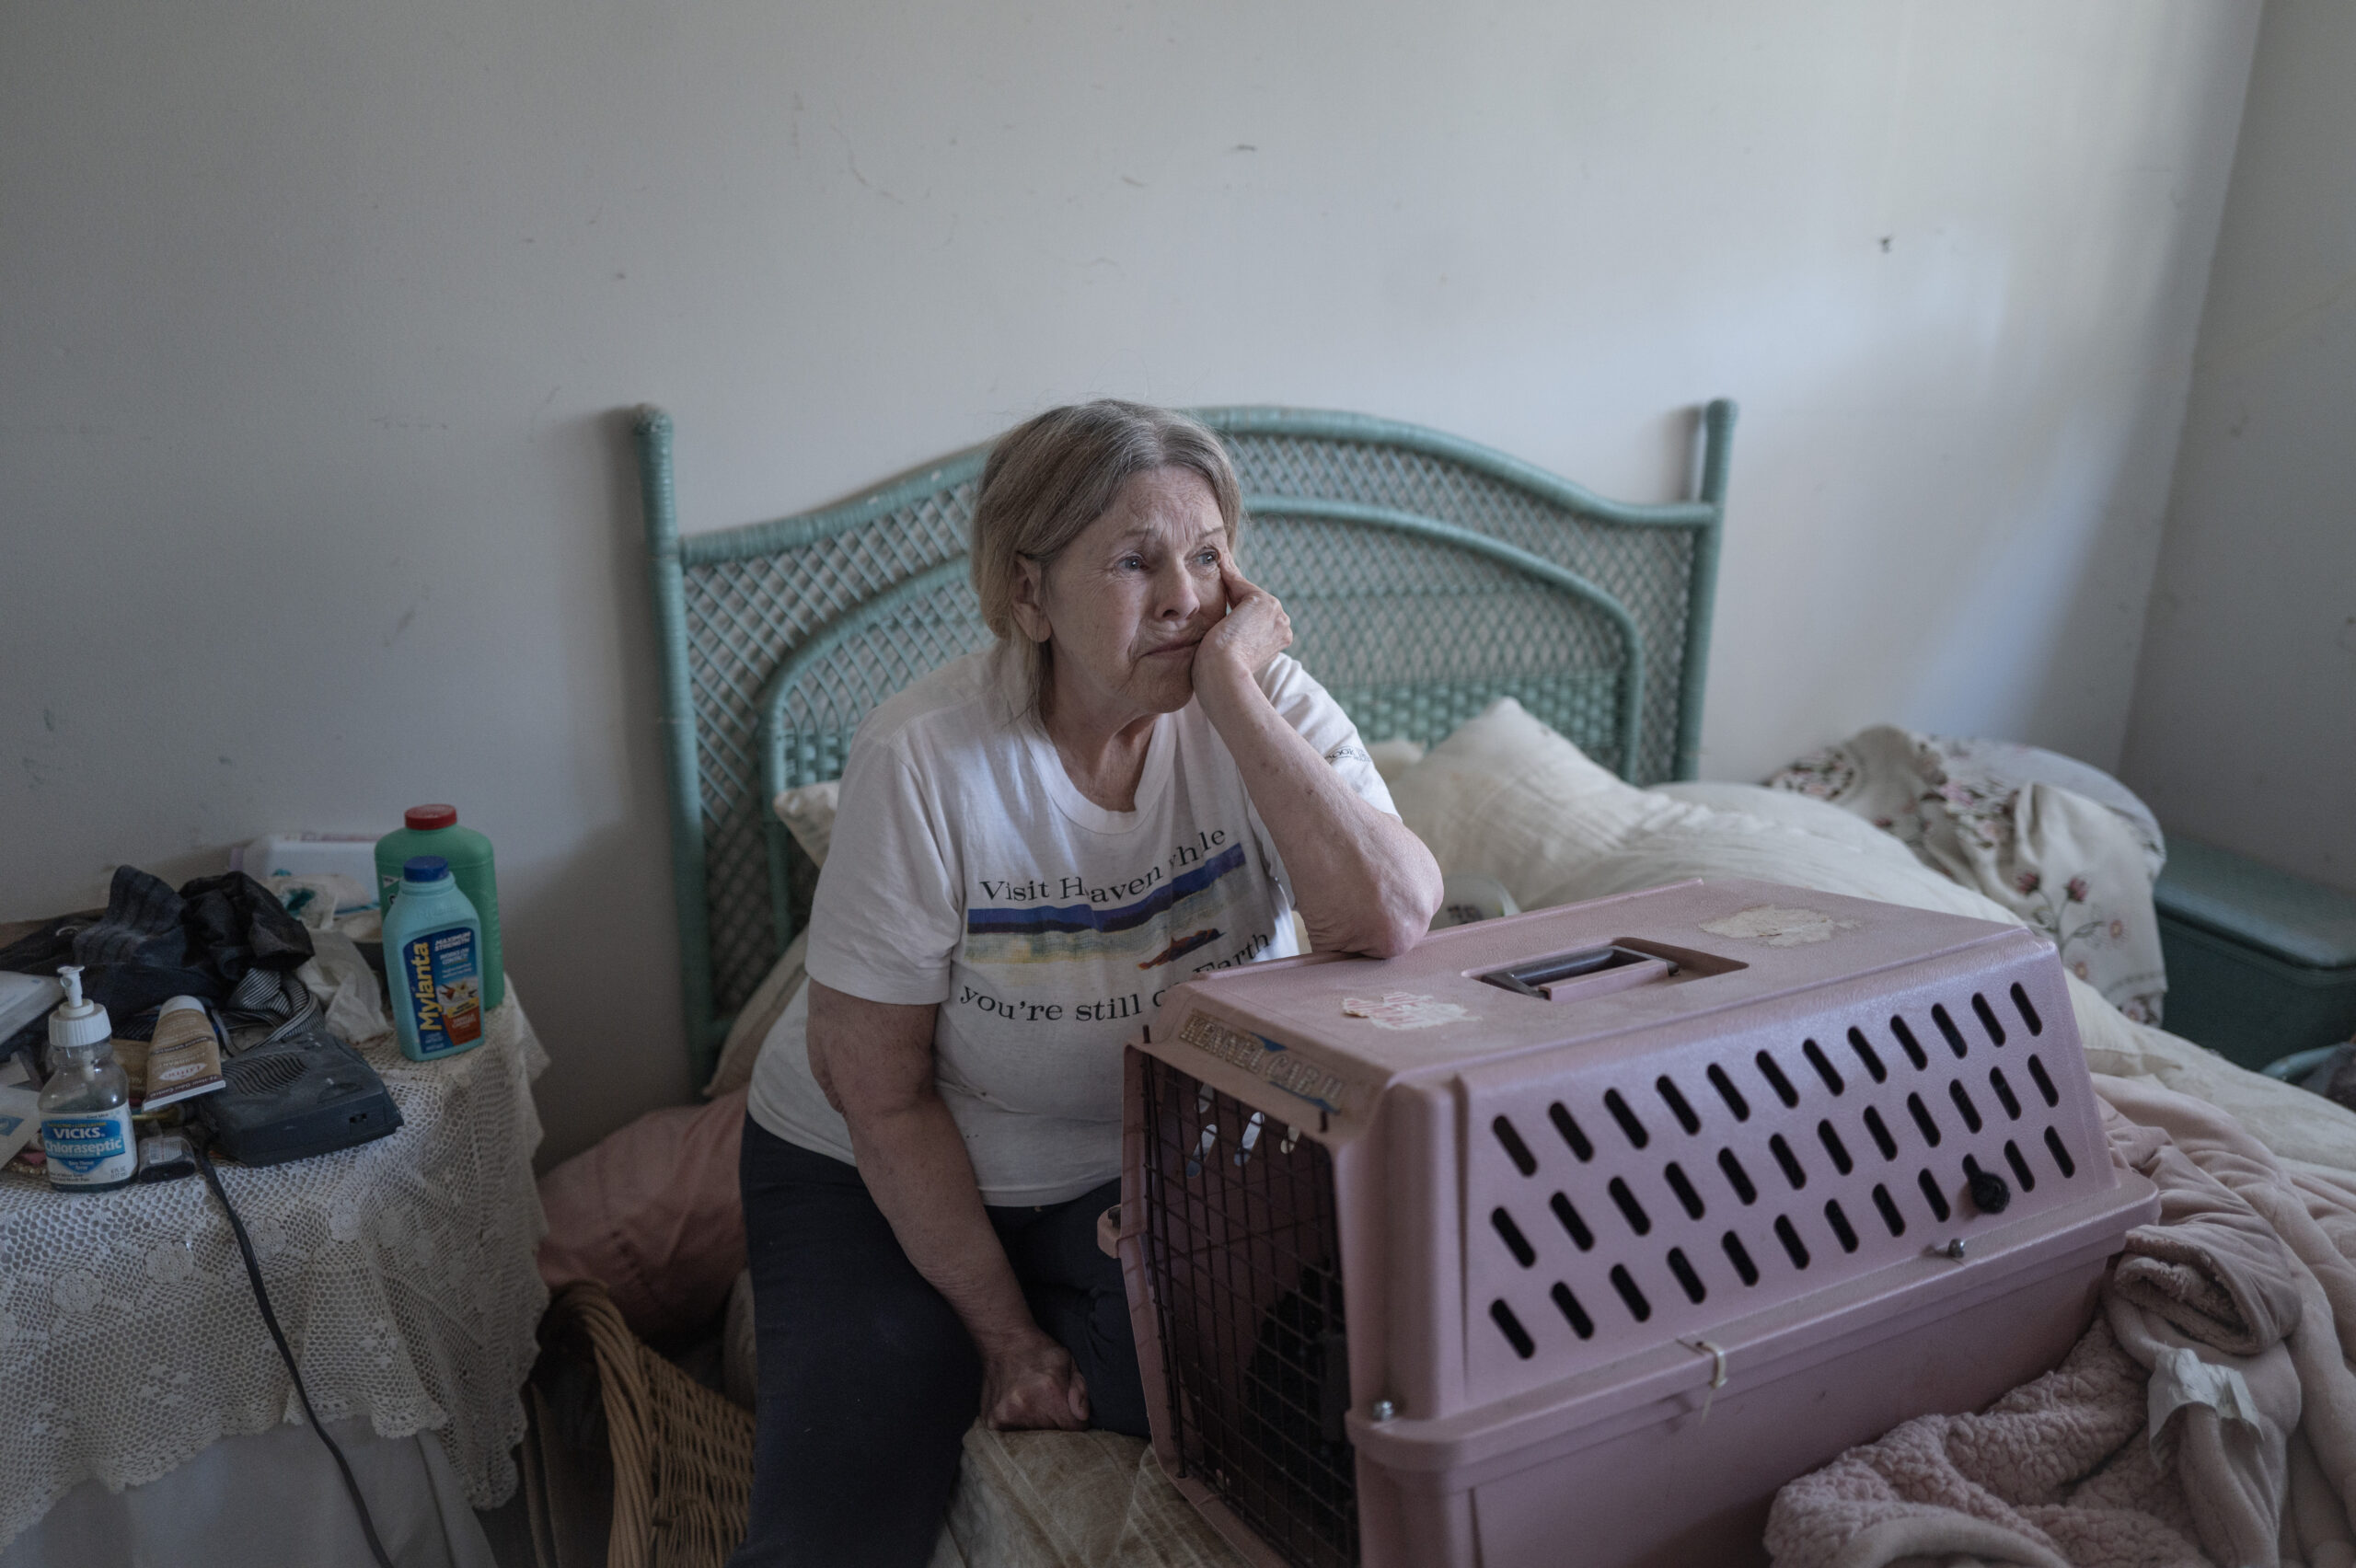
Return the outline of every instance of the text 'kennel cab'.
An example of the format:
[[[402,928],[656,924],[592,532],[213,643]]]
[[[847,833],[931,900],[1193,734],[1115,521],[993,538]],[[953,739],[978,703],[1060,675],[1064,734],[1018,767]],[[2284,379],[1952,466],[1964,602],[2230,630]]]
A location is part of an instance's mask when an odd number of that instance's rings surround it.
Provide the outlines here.
[[[1776,1487],[1915,1414],[1972,1410],[2055,1365],[2089,1321],[2106,1260],[2158,1206],[2150,1183],[2113,1166],[2054,951],[2021,928],[1749,881],[1700,882],[1446,930],[1388,963],[1303,959],[1222,972],[1173,991],[1150,1040],[1129,1050],[1121,1250],[1159,1455],[1183,1492],[1255,1562],[1302,1565],[1721,1564],[1764,1561],[1759,1539]]]

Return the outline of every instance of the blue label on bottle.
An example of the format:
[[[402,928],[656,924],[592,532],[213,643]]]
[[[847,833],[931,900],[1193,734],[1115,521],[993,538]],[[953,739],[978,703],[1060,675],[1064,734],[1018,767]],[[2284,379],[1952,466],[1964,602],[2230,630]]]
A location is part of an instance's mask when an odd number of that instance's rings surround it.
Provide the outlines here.
[[[129,1178],[136,1162],[132,1136],[128,1107],[87,1113],[50,1112],[42,1116],[42,1141],[52,1183],[62,1185],[110,1184]]]
[[[481,986],[476,948],[476,933],[470,927],[459,926],[415,935],[403,943],[403,1001],[415,1022],[419,1055],[426,1057],[454,1052],[479,1043],[481,1033]]]

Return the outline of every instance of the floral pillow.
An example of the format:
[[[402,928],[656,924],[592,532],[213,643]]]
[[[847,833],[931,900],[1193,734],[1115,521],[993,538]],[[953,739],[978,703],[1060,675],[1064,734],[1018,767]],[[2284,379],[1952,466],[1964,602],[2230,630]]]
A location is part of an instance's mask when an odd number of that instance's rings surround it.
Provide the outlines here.
[[[2065,964],[2136,1022],[2159,1023],[2165,984],[2151,886],[2165,859],[2164,839],[2148,808],[2107,774],[2050,753],[2006,743],[1929,736],[1877,725],[1797,761],[1767,783],[1842,806],[1896,836],[1927,864],[2012,909],[2054,942]]]

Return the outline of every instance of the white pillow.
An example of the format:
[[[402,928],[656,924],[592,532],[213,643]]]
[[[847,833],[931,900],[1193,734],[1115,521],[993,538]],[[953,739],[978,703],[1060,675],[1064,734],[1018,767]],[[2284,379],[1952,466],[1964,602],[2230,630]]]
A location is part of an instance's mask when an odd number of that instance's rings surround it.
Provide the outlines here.
[[[823,867],[830,843],[832,825],[838,803],[839,782],[831,780],[780,791],[772,801],[772,810],[816,866]]]
[[[1634,789],[1593,761],[1509,698],[1501,698],[1390,781],[1402,821],[1428,846],[1446,875],[1481,874],[1496,878],[1525,909],[1539,906],[1535,898],[1615,848],[1641,827],[1682,820],[1702,809]]]
[[[1422,759],[1427,750],[1422,744],[1403,737],[1394,738],[1370,744],[1366,747],[1369,757],[1387,786],[1407,768]]]
[[[1920,862],[1905,846],[1837,807],[1786,792],[1737,785],[1677,785],[1648,792],[1626,784],[1509,699],[1503,699],[1453,733],[1391,783],[1403,820],[1429,846],[1445,874],[1495,876],[1525,909],[1547,907],[1699,877],[1745,877],[2012,923],[2018,918],[1982,894],[1958,885]],[[1713,809],[1717,801],[1772,813]]]
[[[747,1083],[766,1037],[806,981],[805,963],[808,931],[799,932],[733,1019],[711,1077],[702,1090],[705,1099],[716,1099]]]

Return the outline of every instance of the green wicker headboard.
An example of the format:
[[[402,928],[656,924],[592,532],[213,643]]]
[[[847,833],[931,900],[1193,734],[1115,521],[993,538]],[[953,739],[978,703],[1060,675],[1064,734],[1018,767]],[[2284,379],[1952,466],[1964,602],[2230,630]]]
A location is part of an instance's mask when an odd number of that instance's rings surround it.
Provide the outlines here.
[[[1637,784],[1692,777],[1735,406],[1722,398],[1705,408],[1697,500],[1649,506],[1613,502],[1524,462],[1449,434],[1361,415],[1276,408],[1196,409],[1227,441],[1251,514],[1241,552],[1245,569],[1286,604],[1297,638],[1292,652],[1333,692],[1369,742],[1401,736],[1429,744],[1505,695]],[[967,525],[987,446],[948,457],[835,507],[683,539],[678,534],[669,417],[649,406],[635,425],[664,666],[664,710],[673,801],[673,860],[688,1043],[698,1083],[707,1076],[729,1022],[806,916],[812,868],[768,807],[778,790],[838,777],[852,732],[870,709],[925,672],[987,642],[966,575]]]

